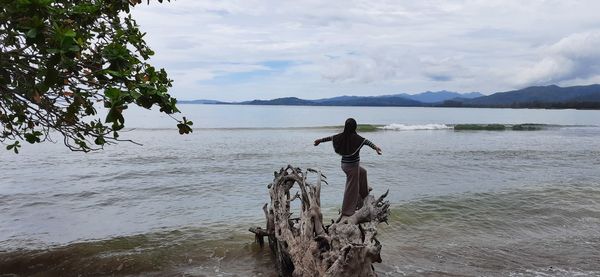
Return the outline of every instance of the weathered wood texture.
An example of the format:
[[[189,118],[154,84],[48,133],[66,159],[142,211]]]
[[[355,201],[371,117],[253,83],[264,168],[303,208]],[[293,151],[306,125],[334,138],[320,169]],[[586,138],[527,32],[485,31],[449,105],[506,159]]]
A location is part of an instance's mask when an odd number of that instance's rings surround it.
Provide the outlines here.
[[[364,200],[360,209],[352,216],[324,226],[320,200],[321,184],[326,183],[324,175],[319,170],[307,169],[304,173],[301,169],[288,166],[274,173],[274,180],[268,187],[271,201],[270,205],[264,204],[263,209],[267,221],[266,228],[254,227],[249,230],[256,235],[256,241],[263,245],[264,237],[268,238],[270,247],[274,254],[280,276],[300,276],[304,277],[325,276],[376,276],[372,263],[381,262],[380,252],[381,244],[376,238],[378,223],[386,222],[389,215],[389,202],[384,200],[388,192],[378,198],[368,195]],[[293,219],[289,204],[297,199],[301,200],[300,207],[299,216]],[[306,176],[310,173],[316,175],[315,183],[309,183]],[[291,190],[297,185],[296,193],[292,197]]]

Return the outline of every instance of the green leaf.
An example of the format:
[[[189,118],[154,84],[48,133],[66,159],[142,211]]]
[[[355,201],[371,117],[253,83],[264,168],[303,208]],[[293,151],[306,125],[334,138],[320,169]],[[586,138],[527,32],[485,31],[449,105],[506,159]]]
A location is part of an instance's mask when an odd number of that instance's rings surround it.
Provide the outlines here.
[[[177,124],[178,130],[179,128],[179,133],[183,135],[184,134],[188,134],[193,131],[192,130],[188,125],[182,123],[178,123],[180,124]]]
[[[53,49],[49,49],[46,51],[50,54],[54,54],[61,53],[62,51],[61,49],[57,49],[51,48]]]
[[[71,30],[67,30],[64,34],[65,38],[66,37],[74,38],[76,35],[75,31]]]
[[[105,90],[105,96],[111,100],[111,101],[115,101],[119,99],[121,94],[121,92],[119,89],[113,88],[109,88]]]
[[[95,142],[96,145],[103,145],[107,142],[106,141],[103,136],[100,136],[96,138],[94,142]]]
[[[110,75],[117,77],[124,77],[124,76],[121,72],[113,70],[106,70],[104,71]]]
[[[12,144],[7,146],[6,148],[7,150],[11,150],[11,148],[14,152],[14,153],[18,154],[19,152],[19,150],[18,150],[21,146],[19,142],[20,141],[16,141]]]
[[[30,29],[26,34],[26,36],[29,38],[36,38],[37,34],[38,34],[38,30],[34,28]]]
[[[130,91],[130,94],[133,99],[136,100],[143,95],[139,92],[134,90],[135,91]]]
[[[77,45],[73,45],[69,47],[68,50],[74,52],[78,52],[80,51],[80,47]]]
[[[25,133],[24,136],[27,142],[31,143],[29,144],[39,143],[41,141],[39,137],[39,131],[38,133],[34,132],[35,133]]]
[[[105,122],[110,123],[115,122],[116,120],[116,115],[113,109],[111,109],[107,115],[105,121]]]
[[[54,85],[60,81],[59,78],[59,72],[55,69],[49,69],[46,73],[44,84],[45,85],[49,87],[53,87]]]

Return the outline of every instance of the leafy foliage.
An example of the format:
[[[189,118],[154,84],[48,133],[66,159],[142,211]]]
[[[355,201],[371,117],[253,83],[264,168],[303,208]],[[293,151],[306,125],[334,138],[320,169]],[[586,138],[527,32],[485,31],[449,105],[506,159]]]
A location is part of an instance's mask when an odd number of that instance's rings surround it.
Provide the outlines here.
[[[20,141],[38,143],[50,140],[52,134],[57,133],[64,138],[64,144],[72,150],[85,151],[100,149],[105,145],[119,141],[119,131],[124,128],[125,120],[123,113],[131,103],[148,109],[158,105],[160,111],[170,115],[179,111],[176,106],[176,99],[170,96],[167,90],[172,84],[164,69],[157,69],[147,62],[154,53],[147,45],[136,21],[129,14],[131,8],[142,0],[0,0],[0,122],[1,126],[0,141],[7,145],[6,149],[18,152]],[[177,125],[181,134],[191,132],[192,122],[183,118]],[[97,117],[97,108],[101,103],[109,111],[104,121]]]

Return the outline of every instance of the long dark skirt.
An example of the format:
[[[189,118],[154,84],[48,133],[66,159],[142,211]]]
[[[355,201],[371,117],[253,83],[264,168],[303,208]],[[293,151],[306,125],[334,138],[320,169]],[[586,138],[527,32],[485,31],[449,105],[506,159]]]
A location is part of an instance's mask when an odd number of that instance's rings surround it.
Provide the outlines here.
[[[342,207],[342,215],[351,216],[356,211],[357,207],[361,206],[363,200],[368,194],[367,171],[357,163],[351,163],[353,164],[342,163],[341,166],[346,175],[346,183]]]

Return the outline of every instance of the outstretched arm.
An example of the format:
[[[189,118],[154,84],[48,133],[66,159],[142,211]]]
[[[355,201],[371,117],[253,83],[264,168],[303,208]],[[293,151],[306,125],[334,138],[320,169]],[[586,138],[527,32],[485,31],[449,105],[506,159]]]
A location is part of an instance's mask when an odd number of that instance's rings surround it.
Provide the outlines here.
[[[367,145],[376,151],[378,155],[381,155],[382,154],[382,150],[377,146],[373,143],[367,139],[366,138],[364,144]]]
[[[314,146],[316,146],[320,144],[321,142],[325,142],[330,141],[333,139],[333,136],[328,136],[330,137],[327,137],[315,140],[314,142]]]

